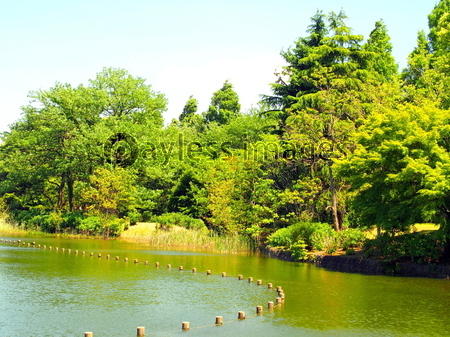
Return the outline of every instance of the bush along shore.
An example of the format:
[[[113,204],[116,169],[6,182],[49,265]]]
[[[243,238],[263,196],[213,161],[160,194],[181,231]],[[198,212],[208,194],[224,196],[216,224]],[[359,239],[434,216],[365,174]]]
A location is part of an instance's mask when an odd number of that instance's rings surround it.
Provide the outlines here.
[[[429,225],[417,225],[411,228],[413,232],[407,233],[384,232],[374,236],[372,232],[365,232],[355,229],[348,229],[337,232],[333,231],[328,224],[314,223],[300,223],[277,231],[268,238],[268,245],[265,251],[268,256],[290,261],[311,262],[320,267],[335,271],[369,274],[376,274],[417,277],[450,278],[450,265],[442,232]]]

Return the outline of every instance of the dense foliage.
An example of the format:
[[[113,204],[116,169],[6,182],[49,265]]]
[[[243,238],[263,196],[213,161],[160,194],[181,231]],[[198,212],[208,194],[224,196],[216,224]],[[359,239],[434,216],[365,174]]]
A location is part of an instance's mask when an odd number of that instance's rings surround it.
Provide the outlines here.
[[[366,40],[347,26],[345,13],[315,13],[307,30],[307,36],[299,38],[292,47],[281,53],[287,63],[272,86],[273,95],[263,97],[257,108],[243,112],[232,83],[227,80],[220,89],[214,91],[207,111],[198,112],[198,101],[191,95],[177,120],[164,127],[162,115],[168,105],[164,95],[155,91],[142,78],[133,76],[123,69],[104,68],[88,85],[73,86],[59,83],[49,89],[32,92],[30,104],[23,108],[23,116],[2,137],[0,149],[0,201],[12,220],[24,227],[37,227],[48,232],[71,232],[110,236],[139,221],[155,221],[165,228],[175,225],[225,235],[249,236],[257,246],[267,244],[289,250],[298,258],[304,258],[308,250],[334,251],[339,248],[352,249],[362,243],[361,231],[376,228],[382,235],[365,245],[369,255],[387,258],[408,254],[413,261],[436,261],[448,255],[450,232],[450,128],[448,67],[450,56],[450,0],[441,0],[429,16],[430,33],[419,32],[417,46],[409,55],[407,68],[400,73],[391,52],[392,48],[386,24],[378,20]],[[440,229],[432,234],[404,235],[414,223],[439,223]],[[398,254],[379,252],[399,246]],[[419,250],[411,249],[414,241],[421,246]]]

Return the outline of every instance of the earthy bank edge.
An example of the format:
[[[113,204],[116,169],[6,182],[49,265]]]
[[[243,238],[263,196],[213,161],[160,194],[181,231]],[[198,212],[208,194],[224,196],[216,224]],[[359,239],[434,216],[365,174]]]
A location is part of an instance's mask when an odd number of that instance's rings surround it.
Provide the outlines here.
[[[395,276],[416,277],[437,278],[450,279],[450,266],[446,265],[438,265],[428,264],[428,265],[412,263],[402,263],[390,261],[385,261],[370,259],[366,259],[361,256],[337,255],[325,255],[318,256],[314,263],[317,266],[332,271],[366,274],[373,275],[386,275]],[[270,257],[289,261],[296,261],[289,253],[274,249],[268,249],[264,252]]]

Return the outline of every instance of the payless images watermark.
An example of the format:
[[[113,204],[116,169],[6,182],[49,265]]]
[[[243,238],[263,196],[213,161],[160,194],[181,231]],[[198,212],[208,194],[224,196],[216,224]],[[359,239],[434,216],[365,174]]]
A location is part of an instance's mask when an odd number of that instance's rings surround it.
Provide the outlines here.
[[[309,142],[301,142],[297,140],[269,141],[265,142],[263,141],[251,142],[245,139],[239,143],[235,143],[227,141],[223,142],[206,142],[186,140],[183,133],[179,133],[176,141],[147,141],[139,143],[136,138],[126,133],[116,133],[105,142],[103,148],[105,158],[108,163],[123,167],[131,166],[139,159],[152,162],[162,166],[166,165],[172,160],[182,161],[187,160],[192,161],[196,161],[203,157],[214,159],[221,157],[231,157],[239,152],[244,160],[257,161],[262,161],[270,159],[280,159],[293,160],[312,157],[321,158],[327,160],[337,154],[341,157],[347,155],[346,147],[341,147],[345,150],[343,151],[335,144],[328,142],[321,142],[317,143]]]

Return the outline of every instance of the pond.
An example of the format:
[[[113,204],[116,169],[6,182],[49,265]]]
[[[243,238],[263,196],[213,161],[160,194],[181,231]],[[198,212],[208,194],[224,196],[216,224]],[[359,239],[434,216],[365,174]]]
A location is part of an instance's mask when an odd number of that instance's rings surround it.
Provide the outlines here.
[[[92,331],[94,336],[136,336],[136,327],[144,326],[148,335],[157,336],[343,336],[439,336],[450,335],[448,324],[450,320],[450,282],[446,280],[362,275],[327,271],[310,264],[288,262],[257,255],[226,255],[195,251],[166,250],[114,240],[76,240],[42,237],[21,237],[22,241],[40,244],[41,248],[0,243],[0,336],[84,336],[84,332]],[[281,305],[276,305],[276,286],[282,286],[286,299]],[[242,321],[237,319],[239,311],[245,311],[247,318]],[[181,330],[182,322],[190,322],[190,331]],[[224,325],[215,325],[216,316],[222,316]],[[263,306],[263,314],[256,315],[256,306]],[[0,236],[1,240],[18,240],[6,235]],[[267,306],[270,301],[275,302],[275,309],[269,310]],[[262,280],[264,285],[257,285],[257,280]],[[269,289],[268,283],[272,283],[275,289]],[[243,275],[243,280],[238,280],[238,275]]]

